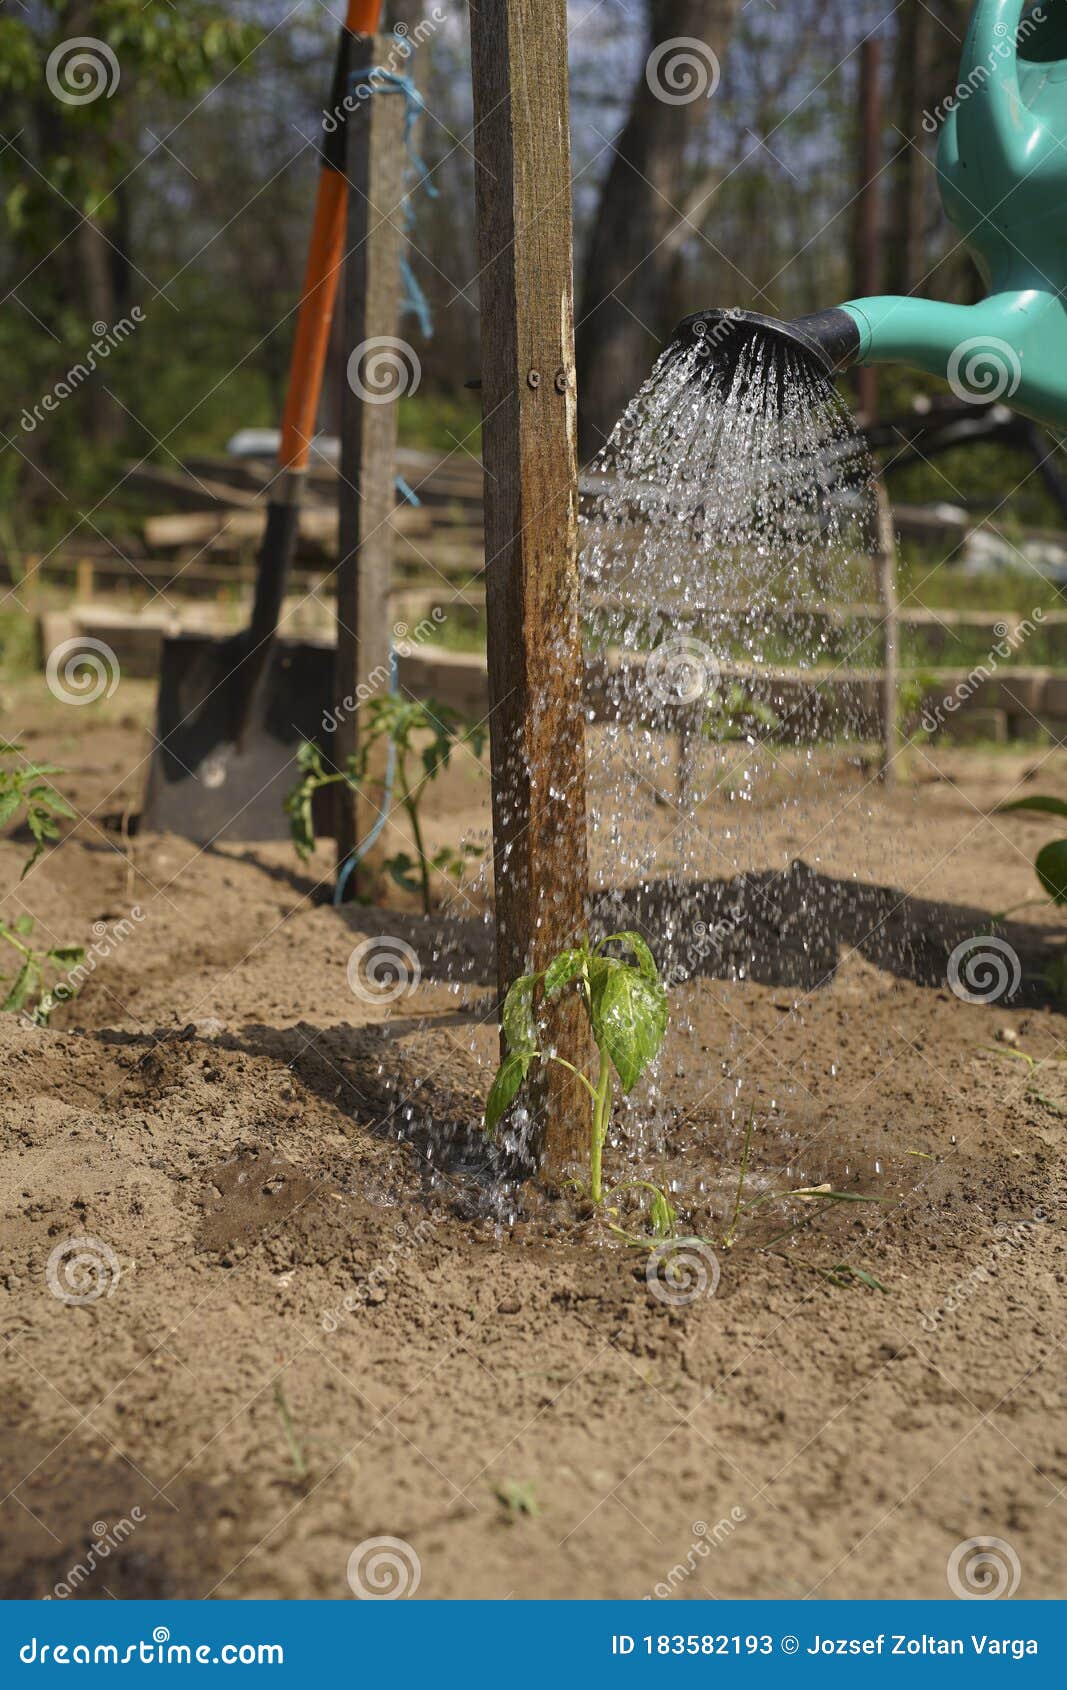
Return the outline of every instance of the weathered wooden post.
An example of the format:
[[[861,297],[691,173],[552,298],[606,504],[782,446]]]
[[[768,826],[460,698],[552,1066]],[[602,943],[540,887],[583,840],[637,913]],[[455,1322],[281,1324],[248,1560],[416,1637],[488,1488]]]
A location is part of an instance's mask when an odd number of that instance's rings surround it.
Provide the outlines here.
[[[343,392],[335,681],[337,725],[332,758],[339,767],[358,746],[358,713],[344,702],[387,687],[391,654],[389,594],[393,546],[391,515],[397,503],[395,462],[398,399],[417,384],[418,365],[415,351],[397,337],[400,290],[400,257],[405,238],[402,207],[406,161],[404,93],[394,83],[368,75],[390,49],[380,36],[353,35],[350,49],[346,157],[348,201],[344,296],[347,367]],[[339,786],[335,822],[338,864],[343,863],[373,823],[353,791]]]
[[[586,928],[588,889],[585,801],[585,757],[577,552],[578,508],[573,330],[573,275],[566,0],[471,0],[471,18],[482,338],[486,569],[498,979],[501,994],[519,973],[539,968]],[[542,1090],[537,1100],[544,1166],[549,1179],[557,1175],[587,1142],[586,1109],[575,1080],[555,1064],[541,1068]],[[549,1029],[559,1054],[580,1065],[586,1051],[581,1006],[568,996]]]

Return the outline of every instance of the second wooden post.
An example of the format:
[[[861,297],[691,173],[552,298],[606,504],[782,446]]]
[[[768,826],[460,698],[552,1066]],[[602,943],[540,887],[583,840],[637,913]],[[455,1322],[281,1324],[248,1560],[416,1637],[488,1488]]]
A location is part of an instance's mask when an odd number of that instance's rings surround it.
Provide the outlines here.
[[[481,313],[487,612],[498,976],[501,995],[518,973],[539,969],[586,929],[588,892],[585,798],[585,757],[578,571],[578,507],[573,319],[572,216],[568,113],[567,0],[477,0],[471,9]],[[537,1104],[544,1169],[551,1180],[584,1153],[589,1110],[576,1081],[554,1063],[543,1068]],[[581,1065],[587,1052],[582,1008],[572,996],[554,1014],[548,1033],[559,1054]]]
[[[335,685],[338,702],[333,758],[338,768],[358,749],[358,701],[388,689],[391,652],[389,595],[393,548],[392,513],[397,503],[395,462],[398,399],[417,384],[418,366],[415,351],[397,336],[401,254],[404,244],[405,98],[395,85],[371,74],[389,48],[380,38],[355,35],[352,39],[346,165],[349,198],[344,293],[348,362],[343,392]],[[338,865],[343,864],[381,811],[345,787],[338,787],[335,826]],[[354,876],[348,885],[349,896],[356,890]]]

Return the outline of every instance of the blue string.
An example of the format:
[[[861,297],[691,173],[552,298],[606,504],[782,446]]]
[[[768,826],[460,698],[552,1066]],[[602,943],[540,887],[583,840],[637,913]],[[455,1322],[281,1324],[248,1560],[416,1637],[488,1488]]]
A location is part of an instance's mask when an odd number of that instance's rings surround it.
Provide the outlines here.
[[[360,89],[365,89],[370,93],[400,93],[406,101],[404,140],[411,168],[418,176],[404,195],[403,210],[405,225],[410,240],[415,226],[415,212],[412,200],[413,191],[422,185],[430,197],[438,197],[438,190],[429,178],[428,169],[415,144],[415,125],[425,109],[425,100],[411,77],[376,66],[353,72],[350,79],[350,93],[358,95]],[[429,304],[405,250],[400,257],[400,272],[405,291],[400,313],[411,313],[417,318],[422,333],[427,340],[433,336],[433,321]]]
[[[396,488],[406,502],[415,507],[421,507],[422,501],[402,476],[398,474],[395,478],[395,484]]]

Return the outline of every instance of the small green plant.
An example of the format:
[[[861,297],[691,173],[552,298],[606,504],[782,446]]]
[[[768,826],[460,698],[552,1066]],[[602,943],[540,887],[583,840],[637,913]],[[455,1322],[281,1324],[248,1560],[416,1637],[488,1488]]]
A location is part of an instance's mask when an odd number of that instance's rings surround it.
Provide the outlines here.
[[[557,1062],[576,1076],[589,1095],[590,1195],[596,1205],[603,1201],[602,1157],[611,1115],[614,1079],[628,1095],[662,1046],[669,1018],[667,995],[649,947],[637,933],[626,931],[608,936],[593,947],[586,938],[556,956],[545,971],[520,976],[508,990],[503,1009],[503,1028],[508,1051],[495,1076],[486,1105],[485,1126],[490,1136],[517,1095],[535,1062]],[[539,987],[549,1001],[568,988],[577,992],[586,1012],[600,1059],[595,1082],[559,1055],[540,1049],[535,1003]],[[604,953],[611,944],[624,945],[636,960],[632,963]],[[660,1206],[653,1218],[666,1226],[670,1205],[659,1191]]]
[[[1054,958],[1043,972],[1043,979],[1056,1000],[1061,1009],[1067,1010],[1067,955],[1061,954]]]
[[[753,728],[769,733],[778,727],[780,719],[772,707],[757,699],[750,697],[740,684],[733,683],[723,691],[715,691],[709,698],[701,726],[704,737],[714,743],[742,737]]]
[[[302,1444],[297,1436],[291,1412],[283,1389],[280,1382],[275,1382],[273,1394],[275,1406],[279,1414],[288,1451],[297,1479],[303,1481],[308,1477],[308,1467]]]
[[[432,700],[420,701],[390,694],[369,701],[361,722],[357,751],[342,770],[327,769],[319,746],[304,741],[296,757],[301,776],[284,800],[292,841],[299,857],[306,862],[316,847],[312,806],[318,790],[342,782],[360,791],[375,783],[376,748],[387,742],[395,760],[395,796],[408,818],[416,851],[414,861],[405,851],[396,854],[383,865],[396,883],[405,890],[420,895],[425,914],[432,911],[432,870],[459,884],[467,861],[482,856],[482,847],[464,842],[459,851],[446,844],[430,857],[426,854],[420,807],[426,788],[449,764],[455,745],[465,744],[479,757],[485,742],[485,730],[467,723],[459,713]]]
[[[14,976],[0,981],[6,988],[0,1011],[28,1013],[37,1025],[46,1025],[56,1004],[74,994],[56,978],[83,963],[85,951],[79,946],[57,945],[42,951],[33,946],[34,919],[23,913],[12,924],[0,919],[0,939],[19,958]],[[59,837],[59,818],[75,819],[75,812],[51,783],[51,778],[63,772],[54,765],[23,761],[23,746],[0,739],[0,828],[21,816],[33,839],[32,851],[22,867],[21,882],[52,841]]]
[[[1046,896],[1028,901],[1002,913],[1000,919],[1018,909],[1034,904],[1052,903],[1058,905],[1067,904],[1067,837],[1051,841],[1039,851],[1034,861],[1034,870]],[[1047,795],[1035,795],[997,806],[993,813],[1000,814],[1022,811],[1042,813],[1067,818],[1067,801]]]
[[[522,1517],[536,1518],[541,1511],[535,1495],[533,1481],[520,1481],[508,1479],[493,1487],[493,1492],[505,1511],[506,1522],[510,1525],[516,1524]]]
[[[1061,1066],[1059,1062],[1046,1058],[1039,1059],[1024,1051],[1007,1046],[985,1046],[979,1047],[997,1057],[1006,1057],[1021,1061],[1027,1066],[1028,1076],[1023,1092],[1024,1098],[1038,1102],[1052,1113],[1062,1118],[1067,1115],[1067,1109],[1038,1088],[1037,1077],[1041,1070],[1048,1067]],[[1051,969],[1044,977],[1055,991],[1055,977]]]

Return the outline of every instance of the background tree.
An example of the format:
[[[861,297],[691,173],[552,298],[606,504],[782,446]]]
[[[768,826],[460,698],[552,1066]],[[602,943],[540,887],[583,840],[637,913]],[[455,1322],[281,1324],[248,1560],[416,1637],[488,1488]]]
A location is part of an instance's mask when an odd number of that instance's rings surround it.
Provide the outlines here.
[[[611,148],[611,160],[589,242],[583,274],[576,341],[579,389],[579,453],[583,460],[595,454],[647,371],[655,350],[669,328],[677,250],[692,220],[702,215],[714,185],[703,181],[684,191],[689,140],[704,122],[721,77],[722,63],[741,0],[648,0],[647,53],[634,84],[628,120]]]

